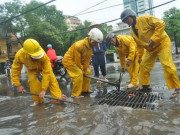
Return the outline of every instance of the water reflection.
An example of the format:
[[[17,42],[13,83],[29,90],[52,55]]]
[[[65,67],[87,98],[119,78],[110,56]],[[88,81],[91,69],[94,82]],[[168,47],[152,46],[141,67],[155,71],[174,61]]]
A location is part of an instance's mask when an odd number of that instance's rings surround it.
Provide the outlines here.
[[[146,134],[150,135],[161,134],[165,135],[174,134],[179,134],[180,130],[180,98],[175,100],[169,100],[168,96],[169,97],[172,91],[168,91],[164,78],[163,70],[160,63],[156,63],[155,67],[152,71],[151,77],[152,75],[151,81],[153,89],[163,93],[166,97],[158,103],[158,109],[152,111],[148,110],[138,109],[134,109],[126,107],[102,105],[93,105],[99,99],[107,93],[111,91],[117,89],[113,86],[103,84],[99,85],[96,84],[96,80],[92,80],[90,88],[95,93],[89,94],[84,94],[85,98],[80,99],[76,99],[70,98],[72,86],[72,82],[68,75],[64,77],[59,77],[58,80],[62,92],[68,96],[68,100],[80,103],[81,106],[66,103],[63,105],[54,105],[50,104],[50,100],[46,99],[44,104],[34,107],[28,106],[33,102],[30,95],[18,94],[12,84],[10,79],[6,78],[1,78],[0,81],[0,134],[4,135],[11,134],[35,135],[39,134],[48,135],[52,134],[54,135],[58,134],[67,135],[71,134],[76,135],[135,135],[139,134],[146,135]],[[110,67],[111,71],[109,71],[107,76],[108,80],[113,82],[119,79],[119,65],[118,68]],[[23,86],[29,91],[29,87],[26,74],[21,76]],[[129,78],[128,74],[125,74],[121,84],[121,88],[125,88],[126,82]]]

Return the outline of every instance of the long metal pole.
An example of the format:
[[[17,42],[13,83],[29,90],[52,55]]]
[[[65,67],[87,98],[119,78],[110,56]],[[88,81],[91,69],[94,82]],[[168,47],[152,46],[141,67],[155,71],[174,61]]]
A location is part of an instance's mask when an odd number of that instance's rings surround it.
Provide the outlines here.
[[[85,77],[97,80],[102,82],[107,83],[111,85],[119,87],[117,86],[120,84],[117,83],[106,81],[102,79],[96,77],[90,76],[84,74],[84,78]]]
[[[81,104],[78,103],[65,100],[57,99],[59,98],[54,98],[50,96],[45,95],[44,98],[47,98],[56,100],[60,101],[74,104],[79,105]],[[26,92],[23,93],[28,94],[38,96],[40,95],[37,94],[24,91]]]

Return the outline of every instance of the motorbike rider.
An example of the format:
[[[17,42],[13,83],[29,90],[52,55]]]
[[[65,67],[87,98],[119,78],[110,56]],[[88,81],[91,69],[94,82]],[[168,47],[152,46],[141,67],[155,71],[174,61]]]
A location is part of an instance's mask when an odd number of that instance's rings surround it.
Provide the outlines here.
[[[57,54],[56,56],[56,51],[53,49],[51,44],[48,44],[47,46],[48,50],[47,51],[47,56],[49,57],[51,64],[52,69],[54,66],[54,61],[58,59]]]

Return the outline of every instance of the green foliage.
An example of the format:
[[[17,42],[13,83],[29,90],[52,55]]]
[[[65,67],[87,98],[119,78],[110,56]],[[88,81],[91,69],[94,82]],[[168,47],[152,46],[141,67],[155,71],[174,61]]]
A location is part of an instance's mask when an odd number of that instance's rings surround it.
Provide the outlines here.
[[[176,45],[179,46],[180,46],[180,38],[178,38],[180,35],[180,19],[179,21],[180,15],[180,10],[175,8],[174,6],[173,8],[169,9],[169,10],[164,12],[163,20],[166,22],[166,27],[165,29],[167,33],[170,37],[172,41],[175,41]]]
[[[88,21],[86,21],[81,25],[77,27],[75,31],[67,31],[68,29],[67,25],[64,20],[64,17],[62,11],[57,10],[55,5],[45,5],[41,7],[34,10],[31,9],[33,9],[43,4],[43,3],[33,0],[29,3],[25,4],[23,3],[26,3],[20,0],[13,0],[13,2],[7,2],[1,5],[0,6],[0,22],[8,20],[7,22],[3,24],[3,26],[7,31],[17,33],[20,35],[22,42],[24,41],[28,38],[33,38],[37,40],[44,49],[45,51],[47,50],[46,46],[48,45],[46,44],[52,44],[54,49],[56,50],[57,55],[64,55],[64,54],[73,43],[86,37],[89,30],[86,28],[92,23]],[[102,30],[104,37],[105,38],[109,30],[112,30],[112,26],[108,26],[107,24],[103,24],[101,28],[100,29]],[[21,16],[18,16],[19,15],[27,11],[31,11]],[[12,18],[16,16],[17,16],[19,17],[14,18]]]

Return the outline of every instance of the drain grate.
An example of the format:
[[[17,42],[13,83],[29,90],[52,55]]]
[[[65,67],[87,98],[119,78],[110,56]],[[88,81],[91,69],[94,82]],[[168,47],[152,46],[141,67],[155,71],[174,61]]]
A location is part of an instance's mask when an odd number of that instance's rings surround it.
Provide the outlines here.
[[[162,93],[156,92],[150,92],[144,93],[146,92],[129,91],[120,91],[114,90],[109,93],[108,93],[96,103],[99,105],[103,105],[105,104],[113,106],[123,106],[135,108],[139,108],[151,110],[156,109],[158,105],[157,101],[161,100],[162,98]]]

